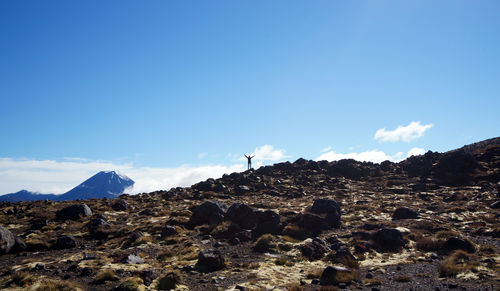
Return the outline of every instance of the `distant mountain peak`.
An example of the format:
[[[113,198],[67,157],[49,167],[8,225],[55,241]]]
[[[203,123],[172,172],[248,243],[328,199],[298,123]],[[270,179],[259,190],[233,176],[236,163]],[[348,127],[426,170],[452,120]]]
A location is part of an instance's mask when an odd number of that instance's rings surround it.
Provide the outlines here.
[[[58,201],[71,200],[83,200],[95,198],[114,198],[124,193],[125,190],[133,186],[135,182],[125,175],[117,171],[101,171],[86,180],[82,183],[62,195],[46,194],[41,194],[27,190],[23,190],[13,193],[0,196],[0,201],[18,202],[21,201],[46,200],[45,199]]]

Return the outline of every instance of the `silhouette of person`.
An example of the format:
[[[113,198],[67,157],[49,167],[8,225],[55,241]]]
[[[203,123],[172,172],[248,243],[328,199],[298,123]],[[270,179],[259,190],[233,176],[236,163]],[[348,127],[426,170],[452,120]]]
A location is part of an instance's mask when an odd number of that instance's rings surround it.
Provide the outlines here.
[[[251,156],[250,155],[248,156],[245,154],[244,156],[247,158],[248,162],[248,170],[251,169],[251,160],[254,156],[255,158],[255,155]]]

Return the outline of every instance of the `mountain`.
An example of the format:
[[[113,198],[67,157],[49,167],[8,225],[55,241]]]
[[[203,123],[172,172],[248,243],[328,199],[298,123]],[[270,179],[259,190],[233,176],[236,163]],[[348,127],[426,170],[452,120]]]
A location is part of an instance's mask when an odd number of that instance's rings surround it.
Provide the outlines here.
[[[57,200],[60,195],[50,194],[42,194],[25,190],[22,190],[15,193],[11,193],[0,196],[0,201],[9,202],[31,201],[44,200],[48,199],[49,200]]]
[[[99,198],[114,198],[123,193],[125,189],[134,185],[134,181],[127,177],[114,171],[101,171],[74,188],[60,196],[59,201],[69,200]]]
[[[134,181],[126,176],[113,171],[101,171],[69,191],[61,195],[49,194],[41,194],[25,190],[0,196],[0,201],[11,202],[27,201],[46,200],[61,201],[81,199],[82,200],[96,198],[114,198],[120,195],[128,188],[134,185]]]

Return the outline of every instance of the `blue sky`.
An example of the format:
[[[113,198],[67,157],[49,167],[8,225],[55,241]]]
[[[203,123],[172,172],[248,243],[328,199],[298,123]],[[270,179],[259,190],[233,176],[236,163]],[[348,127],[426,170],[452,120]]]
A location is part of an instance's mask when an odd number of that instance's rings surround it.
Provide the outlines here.
[[[244,168],[243,153],[258,152],[257,165],[300,158],[316,159],[325,154],[331,158],[343,155],[358,157],[361,153],[380,152],[395,160],[406,156],[411,149],[443,151],[499,135],[500,113],[500,38],[498,33],[500,2],[496,1],[146,1],[0,1],[0,179],[0,194],[28,187],[41,192],[66,190],[96,170],[118,168],[128,175],[145,178],[157,172],[154,187],[185,185],[206,177]],[[399,133],[426,128],[417,138],[405,141],[374,139],[378,130],[393,131],[403,126]],[[180,173],[188,176],[179,180],[171,177]]]

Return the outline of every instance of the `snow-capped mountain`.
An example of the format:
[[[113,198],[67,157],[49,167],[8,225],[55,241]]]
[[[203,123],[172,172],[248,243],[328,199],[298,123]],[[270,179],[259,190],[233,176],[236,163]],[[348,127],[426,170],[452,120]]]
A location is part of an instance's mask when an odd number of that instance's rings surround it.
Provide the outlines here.
[[[17,202],[21,201],[48,200],[60,201],[81,199],[82,200],[94,198],[114,198],[124,193],[124,190],[134,185],[134,181],[122,174],[112,171],[101,171],[69,191],[61,195],[47,194],[39,194],[24,190],[18,192],[0,196],[0,201]]]

